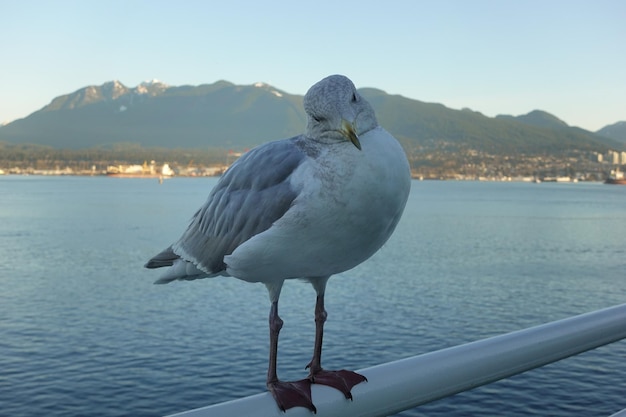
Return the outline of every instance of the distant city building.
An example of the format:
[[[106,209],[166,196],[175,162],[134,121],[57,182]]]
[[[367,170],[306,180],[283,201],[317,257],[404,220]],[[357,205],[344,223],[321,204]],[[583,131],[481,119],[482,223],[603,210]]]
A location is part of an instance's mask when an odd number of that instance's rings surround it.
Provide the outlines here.
[[[607,162],[614,165],[619,165],[620,163],[620,153],[617,152],[612,150],[609,150],[607,154]]]
[[[604,159],[603,154],[599,153],[594,153],[595,158],[595,162],[602,163]]]

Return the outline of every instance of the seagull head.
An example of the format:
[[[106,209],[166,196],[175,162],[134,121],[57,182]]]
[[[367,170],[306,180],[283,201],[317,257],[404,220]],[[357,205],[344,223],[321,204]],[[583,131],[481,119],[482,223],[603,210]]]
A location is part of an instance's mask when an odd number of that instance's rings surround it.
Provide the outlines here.
[[[378,125],[372,107],[357,91],[351,80],[341,75],[331,75],[314,84],[308,91],[304,98],[304,106],[307,116],[306,136],[314,140],[324,143],[351,142],[357,149],[361,149],[359,136],[374,128]]]

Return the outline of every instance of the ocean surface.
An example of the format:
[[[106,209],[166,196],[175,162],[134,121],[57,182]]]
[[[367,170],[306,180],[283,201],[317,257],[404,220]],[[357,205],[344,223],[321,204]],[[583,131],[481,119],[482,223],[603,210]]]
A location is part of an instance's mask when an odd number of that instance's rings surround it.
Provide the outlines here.
[[[264,392],[267,362],[269,301],[265,287],[226,277],[158,286],[151,284],[160,273],[142,268],[149,258],[178,238],[215,183],[215,178],[175,178],[171,180],[70,177],[0,176],[0,416],[160,416]],[[358,369],[545,323],[626,302],[626,187],[599,184],[448,182],[415,181],[403,219],[389,242],[371,260],[330,280],[327,295],[328,322],[326,327],[323,364],[327,368]],[[401,413],[407,416],[608,416],[626,407],[626,340],[502,381]],[[279,308],[285,324],[280,338],[279,374],[284,380],[306,377],[304,368],[312,355],[314,291],[308,284],[295,280],[285,283]]]

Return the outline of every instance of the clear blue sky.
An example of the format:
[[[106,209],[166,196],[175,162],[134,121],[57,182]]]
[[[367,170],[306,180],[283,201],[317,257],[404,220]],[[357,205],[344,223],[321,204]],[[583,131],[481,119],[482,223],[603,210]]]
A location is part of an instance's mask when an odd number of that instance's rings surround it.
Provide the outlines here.
[[[177,1],[0,0],[0,123],[24,117],[48,104],[54,97],[115,79],[131,87],[154,77],[170,85],[213,83],[221,78],[241,85],[264,81],[290,93],[304,94],[310,85],[329,74],[342,73],[350,77],[358,87],[376,87],[391,93],[458,109],[467,107],[493,117],[497,114],[523,114],[537,108],[550,112],[569,124],[593,130],[626,118],[626,0],[535,0],[513,1],[497,0],[367,1],[316,0],[310,1]]]

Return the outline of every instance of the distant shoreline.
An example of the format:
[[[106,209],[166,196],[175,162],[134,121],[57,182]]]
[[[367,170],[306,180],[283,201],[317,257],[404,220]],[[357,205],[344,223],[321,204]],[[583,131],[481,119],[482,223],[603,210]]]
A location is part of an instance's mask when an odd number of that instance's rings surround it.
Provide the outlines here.
[[[446,181],[469,182],[505,182],[528,183],[573,183],[602,183],[605,181],[579,179],[564,177],[549,177],[541,178],[519,177],[467,177],[459,176],[447,178],[425,177],[417,175],[412,175],[411,178],[416,181]],[[97,173],[86,172],[78,173],[50,172],[9,173],[9,172],[0,172],[0,178],[5,177],[31,176],[42,177],[107,177],[125,179],[156,179],[160,181],[176,178],[216,178],[222,175],[176,175],[166,176],[155,174],[147,174],[143,175],[131,174],[110,174],[97,172]]]

